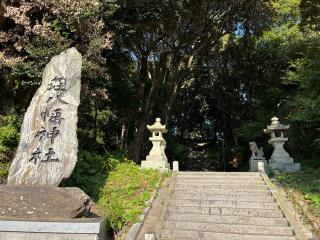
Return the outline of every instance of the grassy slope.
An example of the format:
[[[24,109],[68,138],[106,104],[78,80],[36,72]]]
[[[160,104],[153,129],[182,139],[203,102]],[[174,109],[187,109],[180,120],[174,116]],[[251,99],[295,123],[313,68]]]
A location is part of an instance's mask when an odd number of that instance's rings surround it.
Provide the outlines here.
[[[304,218],[304,220],[312,226],[315,234],[320,238],[320,171],[315,169],[304,167],[302,170],[296,173],[283,173],[276,176],[276,178],[280,184],[284,187],[288,195],[292,200],[298,210]]]
[[[139,221],[139,216],[145,208],[145,201],[150,199],[160,180],[160,175],[158,171],[148,170],[141,170],[138,165],[126,159],[125,155],[121,153],[117,153],[104,155],[100,155],[95,153],[82,151],[77,155],[79,156],[77,164],[72,176],[61,185],[64,186],[75,186],[80,188],[86,192],[97,203],[97,207],[100,215],[106,215],[109,222],[109,227],[115,234],[116,239],[123,238],[126,232],[133,223]]]
[[[110,227],[114,230],[116,239],[122,239],[124,234],[132,224],[139,221],[139,217],[146,206],[145,202],[150,199],[160,180],[160,175],[158,171],[150,170],[141,170],[135,163],[120,163],[110,174],[105,185],[101,190],[98,205],[99,211],[106,215],[109,221]]]

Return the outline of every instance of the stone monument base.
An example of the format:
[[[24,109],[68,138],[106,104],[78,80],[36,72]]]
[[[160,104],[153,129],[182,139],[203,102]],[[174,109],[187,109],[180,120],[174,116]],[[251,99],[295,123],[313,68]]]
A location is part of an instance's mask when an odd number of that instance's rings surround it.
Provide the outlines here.
[[[299,171],[301,167],[300,164],[301,163],[269,163],[270,168],[274,170],[279,170],[285,172],[295,172]]]
[[[97,216],[97,213],[89,211],[93,203],[88,195],[78,188],[60,188],[53,186],[16,186],[0,185],[0,240],[106,240],[106,219]]]
[[[167,171],[170,169],[170,165],[167,161],[167,158],[162,156],[155,156],[149,155],[148,157],[147,155],[147,160],[141,162],[141,166],[142,168],[151,169],[158,169],[161,171]]]
[[[250,172],[257,172],[259,171],[258,166],[258,162],[263,162],[265,167],[269,166],[268,165],[267,162],[268,161],[264,159],[266,158],[250,158],[249,165],[250,163]]]
[[[86,218],[88,219],[83,219],[61,220],[63,221],[55,220],[47,220],[49,221],[41,220],[41,221],[26,219],[28,220],[0,219],[0,240],[5,240],[52,240],[103,240],[107,239],[106,232],[106,218]]]

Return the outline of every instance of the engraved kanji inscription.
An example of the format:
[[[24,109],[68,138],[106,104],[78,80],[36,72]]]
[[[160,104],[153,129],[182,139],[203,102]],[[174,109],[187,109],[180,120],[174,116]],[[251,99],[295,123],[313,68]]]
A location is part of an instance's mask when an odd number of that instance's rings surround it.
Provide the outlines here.
[[[45,138],[47,134],[47,132],[45,128],[43,127],[41,127],[41,131],[40,129],[36,134],[35,137],[38,137],[40,142],[42,142]]]
[[[60,132],[61,131],[56,128],[58,127],[53,127],[52,131],[47,132],[47,138],[50,138],[51,145],[52,144],[54,143],[54,139],[59,135]]]
[[[55,109],[53,110],[49,119],[50,122],[56,125],[60,125],[63,119],[64,121],[64,118],[62,118],[62,109],[60,108]]]
[[[40,161],[43,162],[57,162],[60,160],[57,158],[52,158],[53,155],[55,155],[55,151],[53,151],[53,148],[49,148],[47,153],[45,154],[46,158]]]
[[[62,77],[57,77],[56,75],[56,77],[52,79],[50,83],[48,84],[48,88],[46,89],[51,90],[61,91],[66,90],[66,80]]]
[[[32,156],[29,160],[29,162],[32,162],[33,161],[35,165],[38,161],[41,161],[41,157],[42,151],[40,148],[37,148],[36,151],[35,150],[32,154]]]

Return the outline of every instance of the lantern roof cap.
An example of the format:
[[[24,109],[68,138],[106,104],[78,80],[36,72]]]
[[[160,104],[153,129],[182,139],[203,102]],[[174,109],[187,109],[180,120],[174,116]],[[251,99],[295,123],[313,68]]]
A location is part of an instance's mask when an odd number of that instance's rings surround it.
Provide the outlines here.
[[[148,130],[151,132],[157,131],[161,131],[161,132],[165,133],[167,132],[166,125],[162,125],[161,123],[161,119],[160,118],[156,118],[156,120],[154,124],[152,125],[147,125]]]

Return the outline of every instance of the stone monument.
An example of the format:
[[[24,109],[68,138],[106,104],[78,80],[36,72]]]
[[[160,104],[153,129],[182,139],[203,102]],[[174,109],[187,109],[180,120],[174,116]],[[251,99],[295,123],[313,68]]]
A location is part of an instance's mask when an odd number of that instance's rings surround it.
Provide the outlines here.
[[[77,127],[77,108],[80,101],[80,97],[82,56],[75,48],[71,48],[54,57],[45,67],[41,85],[33,98],[24,118],[20,134],[20,140],[15,157],[10,167],[8,179],[8,185],[0,185],[0,240],[25,239],[35,240],[44,239],[69,240],[99,240],[105,239],[105,232],[106,219],[98,216],[90,211],[92,204],[91,198],[79,188],[58,187],[62,179],[69,177],[73,172],[77,159],[78,143],[76,131]]]
[[[269,161],[269,165],[271,169],[276,170],[278,170],[290,172],[295,172],[300,170],[300,163],[294,163],[294,161],[292,157],[287,153],[283,146],[288,140],[289,139],[285,136],[284,132],[288,131],[290,126],[289,125],[285,125],[280,123],[278,118],[274,116],[271,120],[271,125],[268,125],[266,130],[265,128],[263,132],[270,134],[271,138],[268,142],[268,143],[273,145],[274,149],[274,150]]]
[[[147,125],[148,130],[150,131],[152,135],[149,139],[152,143],[152,148],[149,154],[146,158],[146,160],[141,162],[141,167],[143,168],[158,169],[162,171],[169,170],[170,166],[168,162],[167,158],[165,154],[166,142],[164,138],[163,139],[163,134],[167,132],[166,127],[166,126],[161,124],[161,120],[160,118],[156,118],[156,122],[152,125]]]
[[[260,148],[260,150],[255,142],[250,142],[249,145],[252,152],[251,157],[249,163],[250,161],[250,171],[255,172],[257,172],[259,170],[258,167],[259,162],[263,162],[265,167],[267,164],[267,162],[264,156],[263,147]]]
[[[8,178],[8,185],[53,185],[58,186],[62,179],[70,176],[75,166],[77,159],[77,152],[78,144],[76,132],[77,128],[77,110],[80,100],[80,83],[82,60],[81,55],[74,47],[54,57],[44,69],[42,83],[32,100],[30,105],[24,117],[20,135],[20,142],[14,159],[11,165]]]

